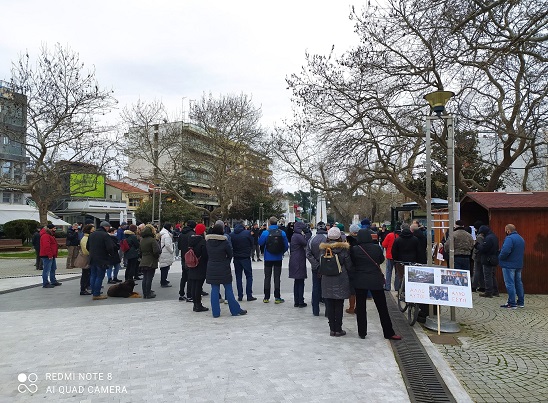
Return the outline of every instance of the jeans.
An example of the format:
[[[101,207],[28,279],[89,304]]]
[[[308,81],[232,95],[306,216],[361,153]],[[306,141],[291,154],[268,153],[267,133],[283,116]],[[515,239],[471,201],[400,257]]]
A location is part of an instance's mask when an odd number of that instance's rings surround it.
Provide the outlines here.
[[[155,273],[155,269],[146,267],[142,267],[143,275],[142,284],[143,296],[146,297],[150,296],[151,292],[152,281]]]
[[[243,294],[242,273],[245,273],[246,281],[246,294],[248,298],[253,296],[252,286],[253,282],[252,269],[251,262],[250,258],[234,258],[234,265],[238,297],[243,299]]]
[[[125,280],[133,279],[138,276],[138,268],[139,262],[138,258],[127,259],[127,264],[125,274]]]
[[[467,256],[455,256],[454,259],[454,269],[463,270],[470,270],[470,258]]]
[[[386,279],[385,290],[386,290],[390,291],[391,289],[392,280],[393,266],[393,259],[386,259]],[[397,290],[396,286],[395,289]]]
[[[101,292],[101,288],[103,280],[105,276],[106,271],[106,267],[101,267],[97,265],[91,264],[90,267],[90,283],[92,291],[92,296],[99,296]]]
[[[46,257],[42,257],[43,272],[42,274],[43,282],[43,286],[50,284],[54,284],[57,283],[56,276],[55,278],[56,267],[57,269],[56,262],[56,258],[54,257],[50,259]],[[48,279],[49,277],[49,281],[48,283]]]
[[[233,316],[237,316],[241,312],[241,308],[238,302],[234,297],[232,283],[223,284],[225,291],[225,298],[228,302],[230,312]],[[220,284],[212,284],[211,287],[212,287],[210,297],[212,313],[213,317],[219,317],[221,312],[220,307],[220,302],[219,298],[220,292]]]
[[[189,269],[184,266],[184,261],[182,261],[182,276],[180,282],[180,287],[179,294],[181,297],[185,296],[185,285],[187,284],[188,280],[188,271]],[[190,289],[190,286],[187,286],[187,294],[186,292],[187,297],[191,297],[192,293]]]
[[[83,268],[82,270],[82,274],[80,282],[80,291],[82,292],[86,291],[86,289],[90,284],[90,268]]]
[[[169,283],[167,279],[169,270],[170,270],[170,266],[165,266],[167,267],[160,267],[161,276],[160,280],[160,284],[163,286],[168,285]]]
[[[521,276],[522,274],[522,269],[512,269],[503,267],[502,269],[504,280],[508,295],[508,304],[512,306],[516,306],[516,293],[517,295],[517,306],[524,306],[524,289]]]
[[[498,288],[497,281],[495,276],[495,272],[496,266],[484,265],[483,266],[484,277],[485,285],[485,293],[489,295],[498,294]]]
[[[280,284],[281,272],[282,260],[279,261],[264,261],[264,270],[265,274],[264,285],[264,289],[265,299],[270,299],[271,289],[271,280],[272,274],[274,271],[274,298],[281,298],[280,288]]]
[[[367,295],[371,293],[377,309],[383,331],[384,338],[388,339],[394,335],[395,335],[387,306],[386,298],[383,290],[377,290],[355,289],[356,293],[356,304],[355,311],[357,320],[358,332],[360,336],[367,336],[367,322],[366,303]]]
[[[312,296],[311,300],[312,310],[314,316],[319,316],[319,305],[321,297],[321,277],[319,277],[317,270],[312,270]]]
[[[112,266],[111,266],[106,270],[108,281],[112,280],[114,277],[114,279],[118,279],[118,275],[120,268],[121,268],[120,263],[117,263]],[[115,275],[112,277],[113,273]]]
[[[326,307],[327,315],[329,322],[330,330],[336,332],[342,332],[342,321],[344,304],[344,300],[340,299],[326,299],[327,302]]]
[[[304,295],[305,283],[305,279],[294,279],[294,304],[299,305],[305,304],[304,303]]]

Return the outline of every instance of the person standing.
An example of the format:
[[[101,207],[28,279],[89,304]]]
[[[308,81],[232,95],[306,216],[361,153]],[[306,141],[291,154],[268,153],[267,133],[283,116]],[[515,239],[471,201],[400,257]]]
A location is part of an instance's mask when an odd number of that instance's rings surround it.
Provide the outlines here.
[[[175,261],[172,237],[172,223],[165,223],[164,226],[160,232],[160,242],[161,254],[159,259],[159,263],[161,275],[160,284],[162,288],[172,287],[169,281],[167,279],[171,264]]]
[[[497,281],[495,275],[495,270],[498,263],[498,252],[499,242],[497,237],[490,229],[488,225],[482,225],[479,229],[479,233],[483,235],[484,239],[482,244],[476,244],[480,257],[483,269],[485,286],[485,292],[479,294],[480,297],[492,298],[494,296],[499,296]]]
[[[312,295],[311,299],[312,311],[314,316],[319,316],[319,305],[322,298],[321,285],[321,277],[318,272],[320,261],[321,252],[319,248],[319,244],[326,242],[327,238],[327,231],[325,222],[319,221],[316,226],[316,234],[308,242],[306,250],[306,256],[311,265],[312,281]]]
[[[124,238],[124,234],[127,229],[128,229],[128,225],[127,222],[122,222],[116,231],[116,237],[118,241],[118,246]],[[120,259],[120,263],[123,264],[123,268],[127,268],[127,259],[124,253],[121,249],[118,249],[117,254],[118,252]]]
[[[181,234],[179,235],[178,246],[181,254],[183,257],[188,250],[188,240],[190,236],[195,235],[194,229],[196,226],[196,222],[192,220],[188,220],[186,226],[181,230]],[[185,266],[184,257],[181,261],[182,271],[182,276],[180,282],[179,301],[183,301],[192,302],[192,295],[187,285],[188,277],[188,268]],[[186,297],[185,294],[185,285],[186,287]]]
[[[204,282],[206,278],[206,273],[208,258],[205,238],[204,237],[206,229],[204,224],[200,223],[196,225],[195,230],[196,235],[189,236],[188,247],[194,251],[194,253],[198,259],[198,266],[189,269],[188,274],[188,285],[193,302],[193,312],[202,312],[210,310],[202,304],[202,291]]]
[[[384,290],[384,276],[379,265],[385,260],[382,251],[378,244],[377,234],[373,234],[370,230],[364,229],[360,229],[357,234],[357,242],[350,250],[352,265],[349,271],[350,278],[350,282],[356,293],[356,307],[355,311],[357,320],[358,333],[360,338],[365,339],[367,332],[367,323],[366,302],[368,293],[371,292],[374,301],[378,312],[385,339],[400,340],[401,336],[396,335],[394,331],[388,310]]]
[[[393,257],[392,252],[392,248],[395,240],[398,236],[395,230],[388,233],[385,237],[382,243],[382,247],[385,249],[386,257],[386,279],[385,290],[390,292],[392,283],[392,275],[394,267]],[[396,273],[394,276],[394,289],[397,291],[396,285],[397,283],[396,279],[397,275]]]
[[[357,244],[357,235],[361,227],[359,224],[352,224],[349,229],[349,236],[347,236],[346,240],[349,244],[351,248]],[[355,313],[356,300],[356,296],[355,291],[351,282],[350,285],[350,289],[351,295],[349,299],[349,307],[345,311],[346,313],[353,314]],[[372,298],[372,296],[368,294],[367,298]],[[370,227],[369,229],[374,232],[377,230],[374,230]]]
[[[253,281],[251,257],[254,241],[250,231],[245,229],[241,223],[234,226],[234,230],[230,235],[230,240],[232,245],[234,257],[233,259],[238,296],[238,301],[243,301],[243,287],[242,280],[243,274],[245,274],[246,280],[246,295],[248,301],[254,301],[258,298],[254,298],[252,289]]]
[[[109,265],[106,272],[108,284],[115,284],[123,281],[119,280],[117,276],[121,268],[121,264],[120,249],[119,241],[117,235],[117,230],[114,228],[110,228],[108,232],[113,243],[113,247],[115,252],[110,258]]]
[[[102,300],[108,297],[105,295],[101,295],[101,286],[106,273],[107,268],[110,267],[111,261],[115,253],[119,253],[114,249],[114,244],[108,232],[111,227],[110,223],[106,221],[102,221],[99,228],[90,234],[88,239],[87,246],[90,257],[90,281],[92,292],[92,300]]]
[[[517,307],[524,308],[524,289],[521,276],[522,275],[523,263],[525,248],[525,241],[518,233],[514,224],[507,224],[505,227],[506,236],[499,255],[499,263],[502,269],[504,280],[508,295],[508,300],[506,304],[501,305],[502,308],[516,309]],[[516,300],[517,293],[517,302]]]
[[[306,224],[302,222],[296,222],[294,225],[290,243],[289,274],[289,278],[294,278],[294,307],[305,308],[307,305],[304,301],[305,278],[307,278],[306,255],[306,248],[311,235],[310,231],[306,232]]]
[[[173,231],[173,244],[174,248],[175,260],[179,260],[180,258],[180,252],[178,246],[178,240],[181,233],[181,224],[177,223],[174,228]]]
[[[274,274],[274,292],[275,302],[277,305],[286,301],[281,298],[280,285],[282,260],[284,254],[288,249],[288,240],[285,232],[278,227],[278,219],[273,215],[269,220],[270,227],[262,233],[259,239],[259,245],[265,245],[264,256],[264,270],[265,274],[264,285],[264,303],[269,303],[271,291],[271,282],[272,274]]]
[[[481,263],[481,256],[478,251],[477,245],[482,244],[484,240],[484,235],[479,233],[479,228],[484,224],[480,221],[475,221],[474,226],[476,233],[476,237],[474,245],[472,252],[472,258],[474,266],[473,269],[473,275],[471,289],[472,287],[472,292],[479,291],[485,291],[484,284],[484,280],[483,267]]]
[[[66,263],[66,270],[70,270],[74,269],[74,263],[78,255],[80,242],[79,231],[80,229],[78,224],[74,223],[67,231],[66,244],[68,252]]]
[[[457,220],[454,227],[453,238],[448,238],[443,246],[448,252],[452,244],[454,249],[454,269],[463,270],[470,270],[470,258],[474,245],[474,240],[472,236],[466,229],[462,220]]]
[[[36,254],[36,258],[35,265],[36,270],[42,270],[42,261],[40,255],[40,234],[41,228],[36,228],[32,238],[32,244]]]
[[[223,285],[225,292],[225,297],[228,301],[229,309],[233,316],[244,315],[248,312],[242,309],[234,296],[232,285],[232,277],[230,263],[233,256],[233,252],[230,243],[224,233],[224,227],[222,223],[218,224],[216,223],[213,227],[211,234],[206,235],[206,246],[208,259],[206,273],[206,282],[212,286],[210,298],[213,317],[218,318],[221,312],[220,307],[220,285]]]
[[[319,248],[322,252],[328,248],[332,249],[333,255],[337,255],[341,268],[341,272],[337,275],[329,276],[321,275],[322,289],[322,296],[327,300],[326,307],[330,330],[330,336],[338,337],[346,335],[346,331],[342,330],[342,320],[343,316],[344,300],[350,298],[350,287],[348,273],[352,264],[349,252],[349,244],[341,239],[341,232],[339,228],[335,226],[328,231],[327,242],[319,244]]]
[[[423,264],[427,264],[427,239],[424,233],[420,227],[418,223],[413,223],[410,227],[411,232],[413,233],[413,236],[417,238],[419,242],[419,253],[417,263]]]
[[[62,284],[62,283],[56,280],[55,273],[57,268],[56,261],[58,254],[58,244],[55,236],[56,228],[53,224],[49,224],[40,231],[40,256],[42,261],[43,271],[42,275],[43,283],[43,288],[53,288]]]
[[[135,224],[131,224],[128,229],[124,231],[124,238],[127,243],[129,248],[124,254],[124,258],[127,262],[125,274],[125,280],[135,279],[134,280],[139,279],[138,275],[139,263],[140,244],[139,240],[136,235],[137,230],[137,226]]]
[[[90,285],[90,270],[88,245],[89,235],[96,230],[93,224],[86,224],[82,230],[83,236],[80,242],[80,247],[82,255],[87,257],[88,263],[85,267],[82,267],[82,274],[80,282],[80,295],[92,295],[87,289]]]
[[[406,263],[418,263],[421,256],[420,246],[420,242],[411,232],[409,224],[403,223],[401,226],[401,234],[394,241],[391,254],[394,261]],[[396,275],[394,283],[395,289],[398,290],[401,284],[403,277],[403,273],[401,272]]]
[[[257,223],[254,223],[250,231],[253,238],[253,246],[251,251],[251,255],[252,261],[262,261],[260,258],[261,255],[260,248],[258,241],[260,235],[260,231],[259,227]],[[256,256],[256,260],[255,260],[255,256]]]
[[[156,239],[156,228],[151,224],[147,224],[141,232],[141,238],[140,247],[142,258],[141,257],[140,268],[143,273],[142,285],[143,295],[144,299],[156,298],[156,294],[151,289],[152,281],[156,270],[158,266],[158,263],[161,252],[160,247]]]

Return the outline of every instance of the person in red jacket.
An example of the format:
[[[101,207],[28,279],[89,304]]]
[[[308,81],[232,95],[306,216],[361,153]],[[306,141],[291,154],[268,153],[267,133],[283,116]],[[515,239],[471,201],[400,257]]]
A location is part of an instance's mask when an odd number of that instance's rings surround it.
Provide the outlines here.
[[[398,236],[394,230],[386,235],[382,242],[382,246],[386,251],[386,271],[385,290],[390,292],[392,281],[392,274],[394,266],[393,262],[392,251],[392,247],[395,240]]]
[[[62,284],[56,280],[55,276],[56,268],[56,260],[58,253],[58,244],[54,235],[57,228],[52,224],[48,224],[47,227],[42,228],[40,232],[40,258],[42,259],[43,267],[43,288],[53,288]]]

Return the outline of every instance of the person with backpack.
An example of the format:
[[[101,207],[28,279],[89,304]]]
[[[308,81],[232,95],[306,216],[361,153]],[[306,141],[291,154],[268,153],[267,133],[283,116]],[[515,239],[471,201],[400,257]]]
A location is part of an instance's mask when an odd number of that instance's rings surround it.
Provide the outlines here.
[[[274,215],[269,220],[269,225],[268,229],[262,233],[259,239],[259,245],[265,245],[264,258],[264,270],[265,274],[264,287],[264,295],[263,303],[270,303],[271,285],[271,277],[274,272],[274,292],[275,302],[277,305],[286,301],[281,298],[280,287],[281,270],[283,255],[288,249],[288,240],[285,232],[280,229],[277,224],[278,220]]]
[[[206,278],[206,270],[208,261],[208,257],[205,238],[204,235],[206,228],[204,224],[200,223],[195,226],[195,235],[190,236],[188,239],[188,250],[183,256],[185,264],[188,269],[188,285],[193,302],[193,312],[204,312],[210,309],[202,305],[202,290],[204,282]]]

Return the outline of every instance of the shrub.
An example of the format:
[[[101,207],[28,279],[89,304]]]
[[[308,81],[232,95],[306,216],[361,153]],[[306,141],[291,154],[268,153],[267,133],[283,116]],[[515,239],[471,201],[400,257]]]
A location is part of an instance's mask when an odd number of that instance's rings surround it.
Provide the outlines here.
[[[5,223],[3,227],[5,234],[7,238],[16,239],[21,239],[23,244],[30,238],[31,238],[35,230],[40,227],[40,223],[34,220],[20,219],[11,221]]]

